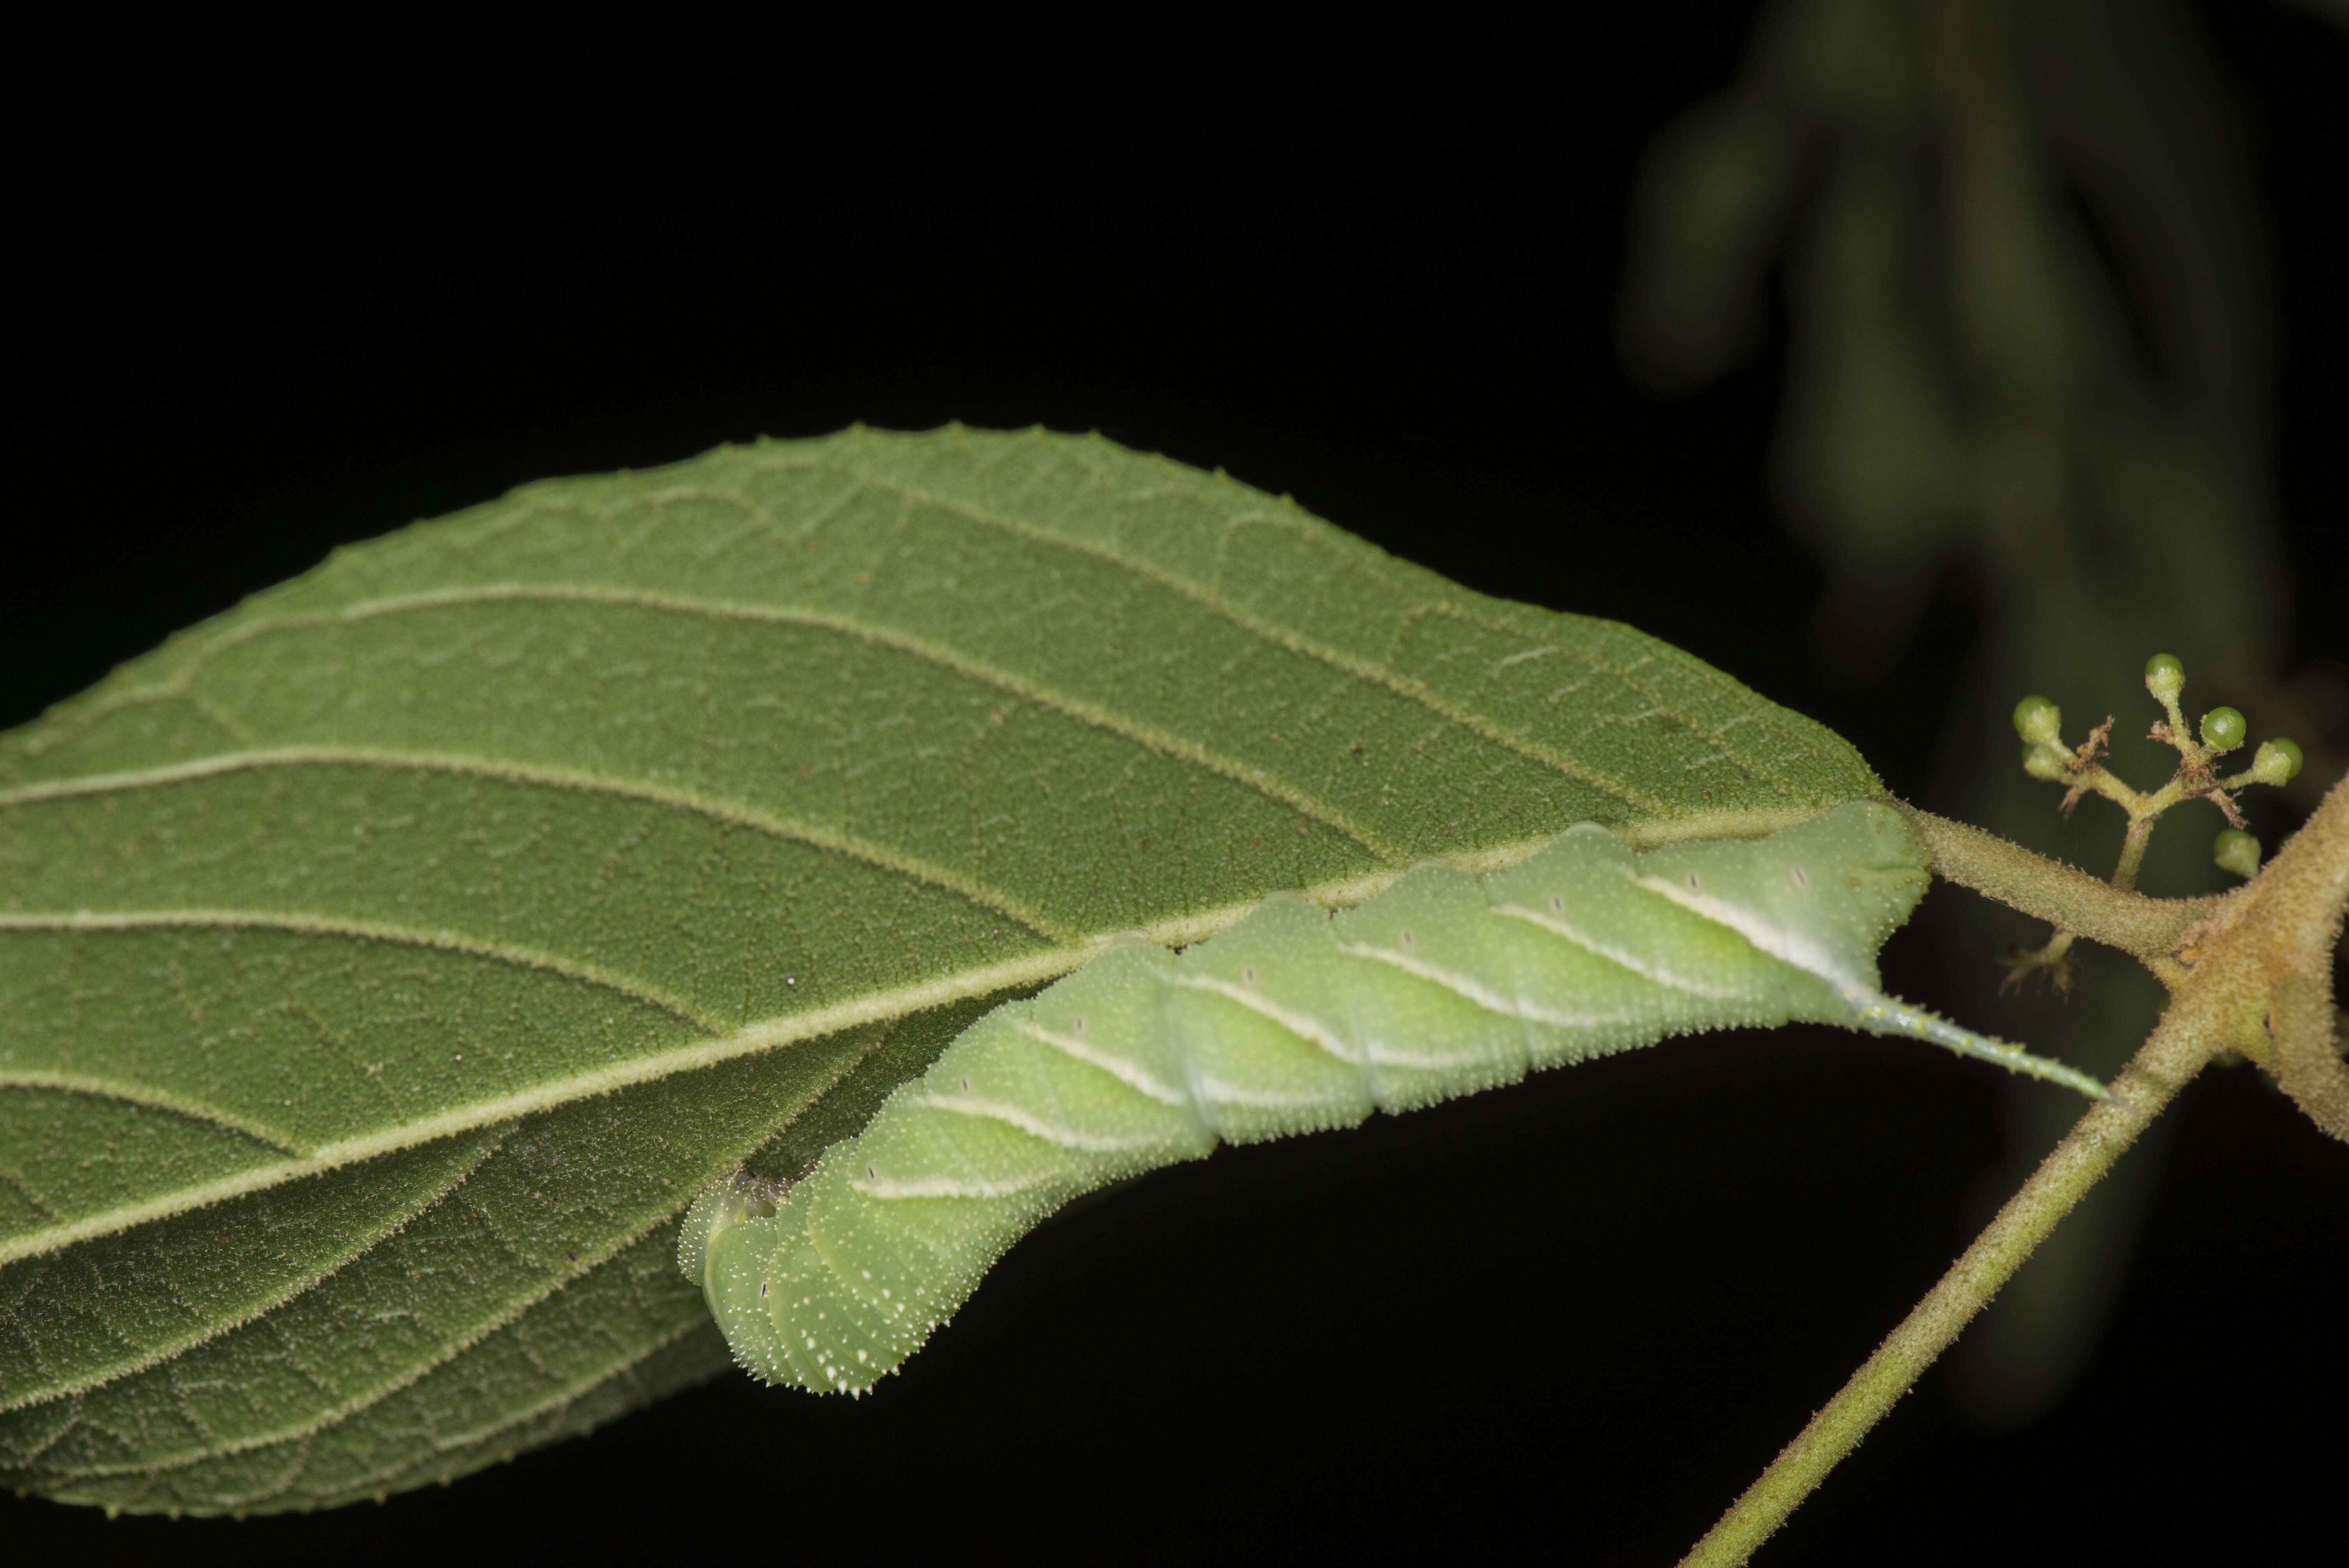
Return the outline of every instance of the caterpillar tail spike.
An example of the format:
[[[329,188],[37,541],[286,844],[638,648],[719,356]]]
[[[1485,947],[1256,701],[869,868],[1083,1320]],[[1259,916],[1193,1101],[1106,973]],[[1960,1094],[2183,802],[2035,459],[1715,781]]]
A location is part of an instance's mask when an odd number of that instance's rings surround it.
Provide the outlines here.
[[[1874,955],[1926,890],[1928,853],[1897,811],[1855,802],[1763,839],[1682,844],[1637,853],[1595,823],[1572,827],[1521,864],[1485,878],[1433,863],[1416,866],[1378,896],[1336,915],[1293,894],[1272,897],[1231,929],[1178,954],[1138,942],[1120,944],[1032,998],[995,1008],[954,1040],[925,1076],[896,1088],[861,1134],[834,1145],[780,1201],[751,1185],[723,1181],[697,1199],[680,1239],[679,1264],[702,1289],[739,1361],[764,1380],[859,1394],[920,1346],[1016,1240],[1071,1197],[1216,1147],[1343,1126],[1516,1081],[1529,1073],[1708,1029],[1815,1022],[1926,1040],[2102,1098],[2106,1087],[2073,1069],[1971,1032],[1883,994]]]
[[[2019,1046],[1979,1034],[1884,992],[1853,996],[1855,1012],[1851,1026],[1868,1032],[1914,1038],[1940,1046],[1954,1052],[2005,1068],[2010,1071],[2070,1088],[2095,1101],[2112,1098],[2113,1090],[2102,1081],[2059,1060],[2033,1054]]]

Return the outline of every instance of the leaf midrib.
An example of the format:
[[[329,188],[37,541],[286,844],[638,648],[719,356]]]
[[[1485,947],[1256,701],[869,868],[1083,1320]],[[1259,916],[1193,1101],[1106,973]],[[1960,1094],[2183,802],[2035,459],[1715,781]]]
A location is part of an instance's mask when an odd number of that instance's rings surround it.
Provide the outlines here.
[[[255,748],[147,769],[47,780],[0,791],[0,806],[144,787],[263,767],[351,766],[466,773],[657,803],[792,841],[965,896],[1059,945],[1056,950],[950,973],[787,1017],[764,1019],[698,1043],[564,1078],[365,1136],[316,1148],[302,1157],[0,1243],[1,1263],[535,1111],[915,1011],[1048,981],[1077,968],[1121,934],[1081,933],[1047,918],[1006,892],[851,836],[687,790],[604,775],[447,753],[293,746]],[[852,616],[583,583],[504,583],[385,596],[310,614],[254,618],[198,645],[163,684],[123,690],[83,711],[83,718],[156,698],[191,699],[190,683],[212,655],[264,634],[428,608],[493,601],[606,603],[712,617],[807,626],[916,656],[1248,788],[1333,828],[1385,861],[1391,869],[1299,890],[1333,909],[1357,903],[1393,881],[1411,855],[1309,792],[1257,768],[939,645]],[[828,473],[1050,549],[1091,556],[1200,605],[1255,637],[1404,698],[1490,741],[1663,820],[1619,832],[1635,843],[1758,834],[1810,816],[1817,807],[1686,813],[1578,760],[1463,709],[1387,667],[1266,623],[1200,583],[1097,542],[1055,533],[872,471],[820,460],[766,465]],[[1622,682],[1715,740],[1723,754],[1807,801],[1812,794],[1731,748],[1633,675],[1578,649],[1544,641],[1539,647]],[[709,1022],[647,986],[553,956],[486,947],[483,955],[554,970],[649,1001],[702,1027]],[[1261,901],[1251,899],[1147,925],[1131,934],[1174,947],[1199,940],[1237,922]],[[288,924],[283,912],[210,910],[110,915],[115,923]],[[305,927],[328,934],[473,948],[468,938],[350,922],[307,920]],[[1433,858],[1486,874],[1530,855],[1547,838]],[[1531,639],[1530,634],[1442,601],[1420,601],[1396,624],[1395,635],[1421,615],[1444,614],[1497,634]],[[1319,539],[1307,522],[1259,510],[1233,515],[1226,523],[1282,527]],[[77,913],[0,917],[0,929],[28,923],[104,923]],[[771,525],[763,507],[694,486],[697,499],[729,500]]]
[[[450,1136],[623,1088],[942,1006],[1049,982],[1080,967],[1117,940],[1138,939],[1168,947],[1185,947],[1230,927],[1257,907],[1262,899],[1250,899],[1137,928],[1092,935],[1064,948],[949,973],[804,1013],[757,1021],[724,1036],[569,1077],[362,1137],[319,1147],[307,1158],[286,1161],[0,1243],[1,1264]],[[1703,840],[1761,837],[1815,816],[1815,808],[1706,812],[1610,831],[1636,850]],[[1299,888],[1300,895],[1330,910],[1354,907],[1392,884],[1403,872],[1392,869]],[[1487,876],[1522,861],[1551,841],[1548,836],[1425,860]],[[0,1073],[0,1086],[16,1080]]]

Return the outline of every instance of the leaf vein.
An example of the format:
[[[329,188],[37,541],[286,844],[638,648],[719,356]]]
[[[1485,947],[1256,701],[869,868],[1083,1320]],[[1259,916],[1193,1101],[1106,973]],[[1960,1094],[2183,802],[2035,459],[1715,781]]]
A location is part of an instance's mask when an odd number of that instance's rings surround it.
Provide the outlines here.
[[[936,644],[841,614],[584,584],[505,583],[427,591],[357,603],[332,613],[249,621],[200,649],[181,673],[183,678],[218,654],[262,635],[453,604],[499,603],[611,604],[708,617],[810,627],[850,637],[935,665],[1168,757],[1232,780],[1326,823],[1391,863],[1403,863],[1407,853],[1316,798],[1242,762],[1107,708],[1053,690]]]
[[[47,1385],[31,1392],[13,1391],[0,1400],[0,1412],[40,1404],[87,1391],[176,1358],[189,1349],[255,1321],[312,1290],[398,1233],[401,1227],[465,1183],[511,1134],[512,1124],[480,1140],[473,1154],[429,1191],[412,1202],[399,1218],[335,1257],[306,1278],[251,1304],[234,1320],[222,1320],[62,1384]],[[176,1301],[186,1306],[174,1279],[162,1281]],[[106,1319],[108,1327],[128,1345],[129,1338]]]
[[[15,1088],[53,1089],[120,1101],[201,1120],[243,1136],[283,1153],[305,1157],[311,1151],[284,1131],[238,1116],[224,1109],[165,1090],[87,1075],[65,1073],[46,1069],[0,1067],[0,1088]],[[14,1243],[0,1241],[0,1264],[24,1254],[10,1251]]]
[[[720,1033],[724,1026],[683,1001],[645,983],[595,965],[530,948],[485,941],[448,931],[428,931],[380,923],[338,919],[295,913],[222,909],[50,913],[0,912],[0,931],[128,933],[176,929],[226,929],[268,931],[368,942],[454,953],[523,969],[542,971],[625,995],[711,1034]]]
[[[150,769],[56,780],[0,791],[0,810],[16,804],[139,789],[263,768],[343,767],[438,772],[634,799],[697,815],[857,861],[969,898],[1051,942],[1077,941],[1077,934],[990,886],[864,840],[675,788],[569,770],[440,753],[417,753],[336,748],[289,747],[278,749],[234,753]]]
[[[1423,683],[1410,680],[1376,663],[1350,655],[1274,625],[1223,599],[1211,589],[1186,580],[1121,551],[1055,533],[869,471],[857,477],[877,489],[890,490],[973,522],[1116,565],[1201,605],[1261,639],[1374,685],[1427,708],[1495,744],[1564,772],[1629,804],[1657,814],[1671,815],[1674,808],[1586,763],[1493,723],[1482,716],[1435,696]],[[794,466],[816,468],[835,467],[820,459]],[[1412,614],[1443,609],[1441,605],[1416,605]]]

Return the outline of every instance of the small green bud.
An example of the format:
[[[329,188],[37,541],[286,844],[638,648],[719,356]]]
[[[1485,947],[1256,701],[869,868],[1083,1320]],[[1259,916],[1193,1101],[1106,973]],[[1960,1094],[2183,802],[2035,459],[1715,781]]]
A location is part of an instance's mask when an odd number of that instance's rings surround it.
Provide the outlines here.
[[[2304,760],[2302,749],[2296,742],[2285,738],[2277,738],[2261,743],[2249,770],[2253,782],[2282,786],[2302,771]]]
[[[2024,747],[2022,761],[2023,770],[2033,778],[2051,782],[2069,782],[2066,754],[2057,748],[2040,743],[2033,743]]]
[[[2061,714],[2058,706],[2042,696],[2033,695],[2023,697],[2014,708],[2013,717],[2017,734],[2027,742],[2044,745],[2054,745],[2059,741]]]
[[[2261,847],[2257,838],[2246,830],[2230,828],[2218,834],[2213,845],[2214,861],[2222,869],[2247,880],[2257,873],[2261,857]]]
[[[2177,656],[2166,653],[2155,655],[2147,660],[2145,668],[2145,679],[2147,689],[2158,699],[2167,705],[2175,701],[2182,690],[2185,679],[2182,663]]]
[[[2204,743],[2220,752],[2230,751],[2244,744],[2248,732],[2247,721],[2238,709],[2221,706],[2205,714],[2200,721],[2200,732]]]

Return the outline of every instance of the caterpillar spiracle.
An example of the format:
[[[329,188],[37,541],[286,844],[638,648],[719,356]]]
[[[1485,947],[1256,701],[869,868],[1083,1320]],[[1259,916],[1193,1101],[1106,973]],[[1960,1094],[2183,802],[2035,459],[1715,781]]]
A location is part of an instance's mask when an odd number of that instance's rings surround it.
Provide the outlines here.
[[[1230,929],[1181,952],[1124,941],[1034,996],[993,1009],[954,1040],[924,1076],[897,1088],[860,1135],[836,1144],[778,1202],[728,1179],[698,1198],[680,1237],[680,1266],[698,1283],[739,1362],[764,1381],[860,1393],[916,1350],[1011,1244],[1058,1207],[1088,1190],[1235,1143],[1335,1128],[1516,1081],[1527,1073],[1702,1030],[1807,1021],[1920,1037],[2101,1097],[2105,1087],[2073,1069],[1964,1030],[1882,993],[1874,954],[1926,889],[1926,851],[1897,811],[1855,802],[1763,839],[1692,843],[1635,852],[1597,824],[1576,825],[1518,865],[1488,877],[1423,863],[1360,906],[1333,913],[1296,895],[1275,895]]]

